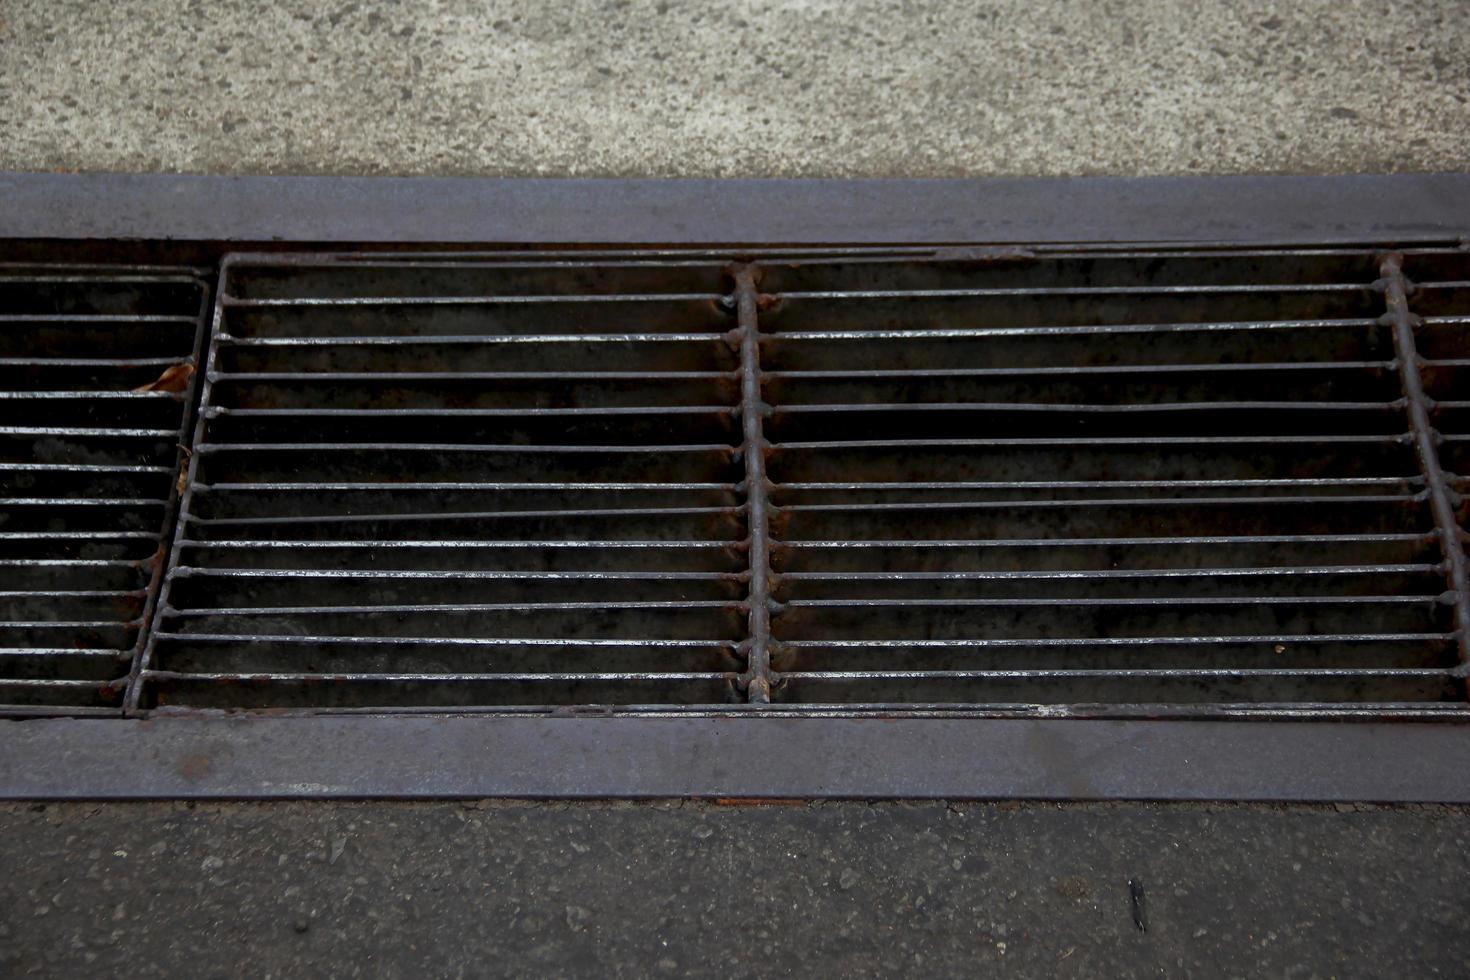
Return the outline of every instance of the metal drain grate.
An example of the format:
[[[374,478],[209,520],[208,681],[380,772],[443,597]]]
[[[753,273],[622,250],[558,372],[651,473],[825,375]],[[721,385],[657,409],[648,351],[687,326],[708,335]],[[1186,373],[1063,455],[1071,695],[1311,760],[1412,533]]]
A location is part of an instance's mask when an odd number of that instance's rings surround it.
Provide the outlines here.
[[[1419,701],[1463,706],[1464,590],[1448,595],[1440,534],[1460,570],[1464,559],[1443,506],[1458,499],[1414,454],[1455,407],[1444,402],[1425,420],[1400,383],[1417,379],[1412,337],[1384,307],[1398,288],[1396,268],[1364,253],[1055,257],[979,272],[958,263],[772,269],[762,288],[776,296],[761,320],[773,413],[767,427],[780,545],[776,668],[789,700],[804,702],[969,702],[992,705],[1291,704],[1297,711],[1346,702],[1372,708]],[[1464,253],[1419,253],[1409,259],[1423,276]]]
[[[174,506],[182,437],[208,298],[204,282],[187,269],[67,266],[0,266],[0,589],[0,702],[10,711],[118,712],[157,589],[170,510]]]
[[[174,562],[147,665],[147,704],[299,706],[639,703],[720,703],[733,695],[746,580],[740,503],[738,343],[732,345],[720,263],[532,264],[356,261],[238,257],[226,263],[201,420]]]
[[[1387,259],[1368,251],[1093,251],[1057,248],[785,254],[743,260],[665,253],[612,256],[244,255],[225,261],[189,482],[162,602],[130,696],[133,705],[320,709],[590,705],[929,705],[1010,712],[1060,704],[1077,713],[1247,710],[1463,711],[1467,615],[1462,531],[1467,405],[1452,398],[1470,362],[1465,251],[1421,248]]]

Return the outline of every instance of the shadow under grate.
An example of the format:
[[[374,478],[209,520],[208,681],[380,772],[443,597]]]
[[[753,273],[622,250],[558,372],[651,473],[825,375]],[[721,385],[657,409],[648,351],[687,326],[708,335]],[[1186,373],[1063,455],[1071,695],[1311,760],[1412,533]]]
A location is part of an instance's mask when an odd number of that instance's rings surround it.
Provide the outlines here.
[[[0,703],[13,712],[117,713],[122,709],[125,690],[158,589],[170,517],[176,502],[182,440],[192,396],[194,367],[208,305],[206,283],[190,269],[60,265],[0,267],[0,604]]]
[[[1466,403],[1453,400],[1470,360],[1465,251],[1411,249],[1398,266],[1367,250],[1208,252],[1057,249],[725,257],[237,255],[225,261],[189,479],[161,604],[130,699],[135,707],[354,709],[596,705],[705,707],[726,704],[965,706],[1008,713],[1048,706],[1130,712],[1464,710],[1463,508]],[[1395,280],[1407,297],[1407,342],[1391,307]],[[1417,416],[1405,364],[1424,385]]]

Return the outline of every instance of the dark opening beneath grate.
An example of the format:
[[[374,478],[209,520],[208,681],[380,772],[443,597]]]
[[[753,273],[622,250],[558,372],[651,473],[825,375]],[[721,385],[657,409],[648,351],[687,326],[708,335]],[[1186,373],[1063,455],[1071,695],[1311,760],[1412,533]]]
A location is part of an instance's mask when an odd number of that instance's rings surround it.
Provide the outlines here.
[[[224,263],[198,426],[170,569],[130,698],[136,706],[316,709],[588,705],[957,705],[1007,712],[1049,705],[1157,710],[1464,710],[1467,609],[1463,531],[1470,355],[1470,254],[1458,249],[1200,252],[1012,249],[761,257],[238,255]]]
[[[204,282],[188,269],[58,266],[0,266],[0,589],[0,703],[15,708],[118,712],[161,575],[161,558],[179,471],[180,449],[208,297]]]

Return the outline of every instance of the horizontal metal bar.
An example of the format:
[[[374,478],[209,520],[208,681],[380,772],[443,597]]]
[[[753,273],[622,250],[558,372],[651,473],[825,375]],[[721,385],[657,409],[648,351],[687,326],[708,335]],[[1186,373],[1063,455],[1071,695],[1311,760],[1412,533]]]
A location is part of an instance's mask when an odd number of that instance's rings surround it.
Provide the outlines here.
[[[156,532],[138,531],[45,531],[23,532],[0,532],[0,540],[105,540],[128,539],[157,539],[162,536]]]
[[[0,743],[0,798],[16,799],[631,798],[875,798],[1470,802],[1470,773],[1459,763],[1470,751],[1470,726],[1441,723],[1226,721],[1193,722],[1033,719],[804,717],[768,707],[752,718],[742,706],[697,718],[639,717],[602,718],[382,716],[219,718],[161,717],[148,721],[78,720],[9,722]],[[66,758],[67,766],[36,766],[33,760]],[[749,751],[729,752],[732,739]]]
[[[531,445],[509,444],[441,443],[391,443],[371,442],[349,443],[221,443],[201,442],[196,444],[194,453],[253,452],[308,452],[313,453],[338,451],[413,452],[450,452],[555,454],[578,453],[624,455],[633,453],[654,454],[712,452],[731,454],[736,448],[727,444],[649,445]]]
[[[1272,535],[1097,537],[1089,538],[929,539],[839,540],[801,540],[781,541],[780,546],[787,549],[842,548],[987,548],[1085,546],[1097,545],[1122,546],[1250,544],[1272,543],[1283,544],[1305,544],[1399,542],[1430,542],[1434,540],[1434,531],[1419,533]]]
[[[108,285],[113,284],[164,284],[194,286],[199,284],[199,279],[207,276],[213,271],[207,268],[183,269],[176,265],[152,265],[125,263],[24,263],[0,262],[0,283],[13,284],[49,283]]]
[[[946,328],[848,330],[841,329],[784,331],[775,328],[761,339],[766,343],[819,340],[932,339],[956,338],[1078,336],[1133,334],[1248,332],[1317,329],[1364,328],[1376,326],[1377,320],[1370,318],[1339,318],[1335,319],[1255,321],[1216,321],[1193,323],[1140,323],[1099,325],[1013,326]]]
[[[673,292],[669,293],[642,293],[503,295],[421,295],[403,296],[297,297],[247,298],[227,294],[221,296],[221,305],[226,308],[339,308],[372,307],[493,306],[497,305],[524,306],[546,304],[619,304],[634,302],[663,302],[718,301],[724,298],[722,294],[714,292]]]
[[[411,570],[333,569],[311,568],[299,569],[202,567],[178,564],[168,571],[169,578],[237,578],[260,579],[273,578],[296,579],[444,579],[525,580],[706,581],[730,580],[733,573],[668,571],[588,571],[565,572],[537,571],[463,570]]]
[[[970,581],[1144,579],[1256,577],[1437,572],[1441,570],[1438,564],[1390,564],[1384,565],[1256,566],[1241,567],[1183,568],[1041,570],[955,571],[933,572],[916,571],[896,572],[837,572],[821,571],[781,573],[780,579],[794,581],[888,581],[901,580]],[[1037,545],[1050,545],[1056,542],[1036,541]]]
[[[1277,284],[1202,283],[1198,284],[1160,285],[1028,287],[1003,287],[892,289],[867,289],[800,291],[778,291],[771,294],[780,299],[912,299],[984,297],[1012,297],[1021,299],[1042,296],[1123,297],[1182,294],[1187,295],[1337,292],[1362,292],[1371,287],[1365,283],[1281,283]]]
[[[268,672],[239,673],[229,672],[178,672],[162,670],[146,670],[142,676],[151,681],[185,681],[209,683],[245,682],[253,685],[318,683],[345,684],[366,682],[389,683],[429,683],[444,684],[508,682],[523,683],[580,681],[645,681],[661,683],[715,679],[732,680],[738,675],[734,672],[705,671],[701,672],[595,672],[583,671],[520,673],[493,672],[477,673],[387,672],[381,673],[359,672],[354,673]]]
[[[383,371],[379,372],[307,371],[290,372],[230,371],[217,370],[209,374],[210,380],[217,383],[299,381],[313,384],[346,382],[499,381],[585,381],[630,380],[656,382],[660,380],[719,380],[736,378],[739,372],[703,371],[672,371],[652,370],[640,372],[622,371],[511,372],[483,371],[448,372],[440,371]]]
[[[733,515],[741,512],[742,507],[559,509],[508,511],[444,512],[420,512],[365,514],[296,515],[255,517],[200,518],[188,514],[184,518],[189,524],[199,526],[266,526],[336,524],[374,522],[416,522],[506,520],[553,517],[647,517],[701,515]]]
[[[168,502],[162,499],[132,498],[95,498],[79,497],[41,498],[0,498],[0,507],[25,506],[52,507],[61,508],[77,506],[88,507],[143,507],[162,506]]]
[[[1435,532],[1381,533],[1377,535],[1253,535],[1199,536],[1165,536],[1161,538],[1032,538],[927,539],[917,538],[867,539],[828,541],[779,541],[779,549],[787,551],[816,550],[820,548],[850,548],[854,550],[878,550],[882,548],[916,548],[921,551],[936,548],[953,548],[957,550],[984,550],[988,548],[1052,548],[1075,547],[1151,548],[1156,546],[1196,545],[1200,546],[1270,544],[1304,545],[1349,544],[1390,544],[1394,542],[1412,542],[1425,545],[1435,541]]]
[[[147,591],[143,589],[125,590],[76,590],[32,589],[20,590],[6,589],[0,591],[0,599],[9,598],[33,598],[97,597],[110,598],[141,597]]]
[[[1324,411],[1331,412],[1368,411],[1391,412],[1404,410],[1400,402],[1256,401],[1197,401],[1118,404],[1090,403],[920,402],[876,404],[833,404],[813,403],[777,405],[772,407],[772,414],[781,415],[898,412],[935,413],[966,412],[1005,412],[1051,414],[1138,414],[1249,411]]]
[[[1335,487],[1346,486],[1381,487],[1404,487],[1420,485],[1425,481],[1421,474],[1401,477],[1279,478],[1253,479],[1096,480],[968,481],[813,482],[782,482],[777,486],[783,490],[908,490],[929,489],[962,490],[1148,489],[1201,488]],[[372,486],[397,486],[389,484],[376,484]]]
[[[86,473],[91,474],[160,474],[175,472],[171,467],[154,465],[98,464],[72,463],[0,462],[0,472]]]
[[[1393,370],[1397,366],[1394,360],[1378,361],[1243,362],[1182,364],[1084,365],[1044,365],[1017,367],[966,368],[941,365],[925,368],[883,369],[773,370],[762,372],[767,380],[870,379],[974,378],[1108,376],[1123,374],[1288,372],[1314,370]],[[1424,362],[1450,365],[1455,362]]]
[[[1263,678],[1329,678],[1454,677],[1459,675],[1453,670],[1440,668],[1241,668],[1089,669],[1043,668],[994,670],[928,670],[798,671],[786,672],[786,677],[821,679],[831,681],[889,681],[898,683],[914,680],[987,680],[1020,679],[1025,680],[1114,678],[1118,679]]]
[[[738,643],[729,640],[711,639],[675,639],[652,637],[614,638],[491,637],[390,636],[380,635],[363,636],[233,633],[196,633],[159,631],[153,634],[155,642],[190,643],[263,643],[301,645],[392,646],[505,647],[642,647],[703,649],[720,648],[735,650]]]
[[[735,491],[739,486],[734,483],[698,482],[590,482],[420,481],[391,482],[379,481],[330,482],[299,481],[263,481],[249,483],[235,482],[209,483],[197,482],[192,485],[196,493],[247,491],[300,492],[355,490],[405,492],[455,490],[598,491],[674,490],[718,490]],[[1378,480],[1364,482],[1385,483],[1394,481]]]
[[[100,389],[92,390],[62,391],[45,390],[20,390],[0,391],[0,401],[59,400],[117,401],[156,400],[181,400],[183,394],[163,391],[124,391]]]
[[[23,568],[80,567],[91,568],[120,567],[135,568],[139,565],[138,561],[128,560],[85,559],[0,559],[0,568]]]
[[[296,348],[333,347],[458,346],[504,344],[566,344],[707,342],[727,344],[726,332],[709,331],[698,333],[593,333],[557,334],[488,334],[409,335],[365,336],[351,335],[316,337],[240,337],[223,333],[216,334],[215,341],[219,347]]]
[[[50,313],[24,314],[0,312],[0,324],[7,323],[25,324],[36,323],[52,324],[63,323],[106,324],[168,324],[193,325],[197,322],[194,316],[154,314],[106,313]]]
[[[180,437],[180,430],[174,429],[102,428],[76,427],[30,427],[0,426],[0,435],[11,436],[106,438],[137,438],[176,439]]]
[[[192,362],[192,357],[101,358],[88,358],[29,356],[27,357],[0,357],[0,366],[92,367],[168,367]]]
[[[108,685],[111,681],[50,678],[0,678],[0,692],[6,688],[19,689],[50,689],[54,688],[61,689],[98,690]],[[4,694],[0,693],[0,703],[3,702]]]
[[[954,449],[976,447],[1083,446],[1113,446],[1147,448],[1158,446],[1227,445],[1407,445],[1407,435],[1330,435],[1237,436],[1179,436],[1012,438],[802,441],[779,442],[772,444],[775,451],[838,449],[878,449],[937,448]]]
[[[111,620],[76,620],[54,621],[0,621],[0,627],[7,628],[38,629],[77,629],[100,628],[122,628],[133,629],[139,625],[139,620],[109,619]]]
[[[866,502],[856,503],[786,504],[779,505],[779,511],[816,513],[907,511],[1074,509],[1097,507],[1186,507],[1206,505],[1251,506],[1316,504],[1320,505],[1343,504],[1424,502],[1425,492],[1397,495],[1273,496],[1246,497],[1242,496],[1187,497],[1046,499],[1042,500],[924,501],[881,503]]]
[[[830,648],[834,649],[872,647],[953,648],[1060,647],[1082,648],[1095,647],[1179,645],[1298,644],[1352,643],[1394,641],[1446,641],[1456,639],[1455,632],[1416,632],[1403,633],[1268,634],[1207,636],[1081,637],[954,639],[843,639],[781,640],[783,646],[793,648]]]
[[[742,542],[731,540],[615,540],[442,539],[426,540],[401,539],[233,540],[203,541],[185,538],[180,541],[181,547],[227,549],[284,549],[288,550],[345,548],[350,549],[513,549],[540,550],[548,548],[563,548],[592,550],[611,549],[714,548],[742,546]]]
[[[1421,605],[1433,608],[1440,603],[1440,595],[1352,595],[1336,596],[1275,594],[1248,596],[1090,597],[1047,596],[1043,597],[967,598],[950,597],[791,599],[781,604],[786,608],[884,608],[907,609],[930,608],[1004,608],[1037,607],[1055,608],[1156,607],[1226,607],[1282,605],[1299,606],[1328,606]]]
[[[266,409],[213,406],[204,411],[205,418],[346,418],[350,419],[399,418],[451,419],[460,418],[508,418],[531,417],[564,418],[687,415],[733,415],[736,411],[732,406],[710,405],[659,405],[655,406],[607,406],[564,408],[319,408],[296,408]]]
[[[193,607],[182,609],[170,607],[159,610],[163,618],[182,619],[212,616],[261,616],[411,613],[459,614],[503,611],[528,612],[623,610],[744,609],[744,604],[738,600],[701,600],[645,601],[606,600],[594,602],[454,603],[433,603],[413,604],[393,603],[362,605],[262,606],[217,608]]]
[[[82,657],[119,660],[130,655],[130,651],[108,648],[48,647],[29,646],[27,647],[0,647],[0,657],[17,658],[34,658],[42,660],[55,657],[60,658]]]

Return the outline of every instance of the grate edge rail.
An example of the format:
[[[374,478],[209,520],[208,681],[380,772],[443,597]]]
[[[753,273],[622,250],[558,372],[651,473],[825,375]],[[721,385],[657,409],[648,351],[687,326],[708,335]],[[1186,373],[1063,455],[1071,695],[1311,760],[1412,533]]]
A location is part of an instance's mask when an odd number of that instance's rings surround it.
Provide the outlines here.
[[[1457,519],[1449,485],[1439,457],[1439,433],[1430,419],[1431,400],[1425,391],[1421,372],[1422,362],[1417,350],[1414,332],[1420,321],[1410,310],[1409,294],[1411,286],[1403,271],[1403,256],[1395,253],[1385,256],[1381,266],[1387,310],[1385,319],[1392,328],[1397,362],[1418,459],[1425,479],[1450,589],[1460,662],[1458,673],[1462,678],[1470,674],[1470,577],[1461,529]]]

